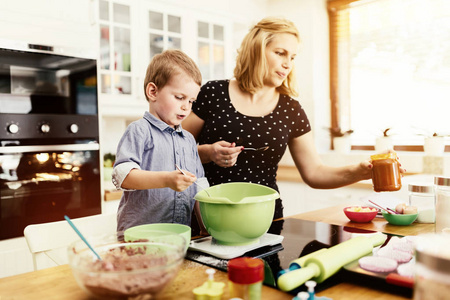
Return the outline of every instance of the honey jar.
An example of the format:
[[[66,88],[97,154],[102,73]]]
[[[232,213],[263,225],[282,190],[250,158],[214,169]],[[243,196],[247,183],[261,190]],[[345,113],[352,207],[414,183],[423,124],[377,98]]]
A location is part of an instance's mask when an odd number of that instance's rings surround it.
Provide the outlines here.
[[[371,158],[373,167],[372,170],[372,175],[373,187],[374,191],[378,192],[387,191],[396,191],[400,190],[402,186],[401,181],[401,177],[399,163],[396,157],[396,153],[388,153],[384,154],[371,155]]]

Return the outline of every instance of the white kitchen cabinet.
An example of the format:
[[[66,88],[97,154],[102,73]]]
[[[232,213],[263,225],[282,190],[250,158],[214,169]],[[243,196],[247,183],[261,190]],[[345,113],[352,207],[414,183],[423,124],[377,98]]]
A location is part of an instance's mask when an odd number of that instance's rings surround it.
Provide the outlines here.
[[[109,152],[114,153],[120,138],[126,127],[129,123],[142,117],[145,111],[149,109],[149,105],[145,98],[144,91],[144,80],[148,64],[154,55],[168,49],[180,49],[190,56],[199,66],[202,72],[203,82],[212,79],[228,78],[232,76],[233,58],[236,48],[233,38],[234,23],[233,18],[219,11],[214,13],[191,6],[189,2],[173,1],[138,0],[97,0],[98,45],[100,46],[98,69],[99,99],[99,112],[101,119],[101,142],[103,151],[102,155]]]
[[[136,119],[139,116],[148,108],[148,104],[144,101],[139,101],[139,91],[136,82],[139,70],[138,65],[138,58],[139,54],[138,47],[140,43],[139,38],[138,1],[134,0],[96,0],[97,31],[97,44],[99,48],[98,65],[98,74],[99,112],[100,116],[116,117]]]
[[[227,17],[219,13],[213,14],[209,11],[203,11],[197,7],[191,7],[185,3],[181,4],[162,1],[138,0],[97,0],[98,7],[97,20],[98,26],[99,64],[98,71],[100,116],[119,117],[127,119],[135,119],[141,117],[144,111],[148,109],[148,104],[145,98],[143,85],[147,66],[153,56],[167,49],[181,49],[197,62],[202,72],[204,82],[211,79],[231,77],[232,72],[230,63],[233,59],[233,18]]]
[[[99,15],[100,45],[98,63],[99,92],[103,94],[119,94],[132,95],[131,79],[131,35],[132,23],[130,2],[122,3],[115,1],[109,1],[99,0]]]
[[[168,49],[179,49],[185,52],[192,57],[192,53],[186,50],[186,42],[191,34],[188,19],[187,12],[178,6],[151,1],[141,1],[139,3],[139,35],[140,45],[137,50],[139,60],[137,69],[136,80],[138,87],[138,93],[137,98],[141,101],[147,103],[144,94],[144,80],[148,64],[154,56]]]
[[[36,44],[65,47],[73,47],[92,50],[97,48],[97,36],[95,20],[95,0],[79,0],[75,1],[69,0],[36,1],[22,0],[14,1],[2,1],[0,12],[0,38],[5,39],[23,41]]]
[[[202,74],[204,83],[206,80],[222,78],[231,76],[231,70],[228,64],[230,60],[232,49],[232,32],[234,23],[233,18],[227,17],[219,13],[213,14],[209,11],[203,10],[196,7],[191,7],[185,3],[182,5],[164,2],[158,2],[146,0],[140,0],[140,29],[145,32],[140,36],[144,39],[143,47],[138,48],[142,51],[142,57],[147,60],[147,64],[141,64],[142,70],[141,74],[144,74],[148,63],[154,55],[168,49],[180,49],[191,57],[198,64]],[[225,47],[225,45],[230,45],[230,47]]]

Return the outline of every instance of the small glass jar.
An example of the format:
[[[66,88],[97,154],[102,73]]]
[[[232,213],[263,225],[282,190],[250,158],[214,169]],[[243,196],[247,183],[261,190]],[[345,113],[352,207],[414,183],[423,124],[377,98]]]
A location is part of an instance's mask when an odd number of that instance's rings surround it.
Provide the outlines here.
[[[232,298],[240,298],[244,300],[261,300],[261,295],[262,285],[264,278],[264,263],[261,259],[246,257],[234,258],[228,262],[229,296]]]
[[[446,232],[450,233],[450,178],[444,177],[435,177],[435,186],[436,208],[436,224],[435,229],[436,233]]]
[[[372,178],[374,191],[378,192],[387,191],[396,191],[400,190],[402,186],[401,179],[399,163],[396,157],[396,153],[388,153],[386,154],[382,154],[372,155],[371,158],[373,167],[372,170]]]
[[[417,207],[418,211],[418,215],[417,220],[418,223],[435,223],[435,201],[434,188],[433,184],[417,183],[411,183],[408,185],[409,197],[409,205]]]

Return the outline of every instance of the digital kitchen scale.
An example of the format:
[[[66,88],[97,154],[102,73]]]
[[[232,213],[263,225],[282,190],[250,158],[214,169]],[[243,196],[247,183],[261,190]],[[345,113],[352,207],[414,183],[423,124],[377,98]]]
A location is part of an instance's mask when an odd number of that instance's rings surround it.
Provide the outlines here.
[[[219,258],[226,259],[230,259],[235,258],[241,256],[250,251],[260,248],[268,246],[272,246],[277,244],[281,244],[284,238],[282,235],[278,235],[269,233],[266,233],[260,238],[258,242],[248,245],[237,246],[221,245],[213,238],[211,236],[198,239],[191,241],[189,246],[189,250],[194,251],[202,252],[213,256]]]

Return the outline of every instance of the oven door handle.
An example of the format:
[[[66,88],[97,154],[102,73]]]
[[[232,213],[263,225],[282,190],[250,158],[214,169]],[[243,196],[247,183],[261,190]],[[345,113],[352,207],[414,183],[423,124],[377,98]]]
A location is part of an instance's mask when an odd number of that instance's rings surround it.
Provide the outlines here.
[[[12,146],[0,147],[0,153],[4,154],[13,153],[39,152],[60,151],[92,151],[99,150],[99,143],[89,143],[87,144],[70,144],[48,145],[43,145],[21,146]]]

